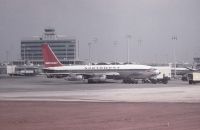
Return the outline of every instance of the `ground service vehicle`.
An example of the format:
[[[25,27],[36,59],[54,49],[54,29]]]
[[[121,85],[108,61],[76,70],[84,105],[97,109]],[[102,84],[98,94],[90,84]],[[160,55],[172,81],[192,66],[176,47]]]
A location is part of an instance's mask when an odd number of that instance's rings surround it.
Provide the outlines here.
[[[200,72],[193,72],[188,74],[188,78],[189,84],[194,84],[200,82]]]
[[[167,81],[171,79],[171,67],[169,66],[157,66],[155,67],[158,71],[159,69],[160,74],[156,76],[156,79],[151,79],[152,81],[150,82],[157,83],[161,83],[166,84],[169,82]]]

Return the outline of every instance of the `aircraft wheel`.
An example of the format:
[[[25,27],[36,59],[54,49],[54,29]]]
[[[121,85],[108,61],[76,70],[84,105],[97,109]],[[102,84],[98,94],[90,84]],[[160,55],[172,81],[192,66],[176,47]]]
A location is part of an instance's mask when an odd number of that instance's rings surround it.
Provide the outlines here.
[[[193,84],[195,83],[191,80],[189,80],[189,84]]]
[[[151,83],[156,84],[157,84],[157,80],[155,79],[151,79]]]
[[[128,80],[127,79],[123,79],[123,83],[128,83]]]
[[[90,84],[95,82],[91,79],[88,79],[88,83]]]

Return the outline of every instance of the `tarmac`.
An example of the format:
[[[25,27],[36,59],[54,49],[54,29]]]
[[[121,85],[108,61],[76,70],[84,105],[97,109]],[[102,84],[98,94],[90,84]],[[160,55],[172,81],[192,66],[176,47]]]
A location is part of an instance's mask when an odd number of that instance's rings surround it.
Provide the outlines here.
[[[200,84],[190,85],[186,82],[183,82],[179,80],[173,80],[166,84],[124,84],[119,81],[110,81],[106,83],[98,84],[87,84],[86,81],[80,81],[76,82],[66,81],[62,79],[48,79],[42,76],[38,76],[34,77],[22,77],[0,78],[0,129],[5,130],[75,130],[200,130]]]
[[[120,82],[122,81],[104,83],[100,84],[88,84],[84,81],[72,82],[66,81],[63,79],[48,79],[44,77],[41,76],[37,77],[30,77],[22,78],[24,77],[1,79],[0,82],[0,100],[9,100],[32,101],[76,101],[99,102],[177,102],[196,103],[200,103],[200,84],[190,85],[186,82],[178,81],[170,81],[169,84],[124,84]]]

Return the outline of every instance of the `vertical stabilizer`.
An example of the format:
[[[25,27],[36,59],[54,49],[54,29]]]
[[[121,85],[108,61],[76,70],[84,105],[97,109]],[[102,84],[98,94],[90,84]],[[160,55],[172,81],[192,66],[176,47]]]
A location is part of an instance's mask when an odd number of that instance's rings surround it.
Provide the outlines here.
[[[60,62],[52,50],[47,43],[46,43],[42,45],[42,53],[44,62],[44,66],[47,67],[52,67],[63,66],[61,62],[60,64]]]

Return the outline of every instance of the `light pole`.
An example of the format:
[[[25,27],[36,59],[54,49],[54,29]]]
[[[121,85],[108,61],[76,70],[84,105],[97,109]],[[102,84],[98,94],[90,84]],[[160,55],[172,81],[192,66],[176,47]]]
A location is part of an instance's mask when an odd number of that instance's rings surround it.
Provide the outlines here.
[[[129,65],[130,60],[129,62],[129,46],[131,39],[132,36],[131,35],[127,35],[127,62]]]
[[[26,61],[25,55],[26,57],[25,52],[26,51],[25,48],[26,49],[24,44],[23,46],[24,48],[23,47],[24,51],[24,66]]]
[[[93,43],[89,42],[88,44],[89,50],[89,65],[91,65],[91,44]]]
[[[25,51],[26,53],[26,48],[24,44],[24,73],[26,76],[26,66],[25,61],[26,63],[26,57],[25,59],[26,56]]]
[[[7,65],[9,61],[8,60],[8,53],[9,53],[7,49],[6,54],[6,59]]]
[[[139,49],[138,54],[138,58],[141,63],[141,57],[140,53],[142,44],[142,40],[140,38],[138,41],[138,51]]]
[[[176,73],[176,49],[175,42],[174,43],[173,50],[174,64],[174,77],[175,79],[177,74]],[[178,40],[177,36],[175,35],[173,36],[172,37],[172,41],[176,41]]]
[[[117,48],[118,42],[116,41],[114,41],[113,44],[115,48],[115,56],[116,54],[115,59],[115,64],[117,64]]]
[[[30,59],[30,54],[31,48],[27,47],[26,49],[27,61],[31,60]]]
[[[79,40],[77,40],[77,54],[76,59],[79,60]]]
[[[74,58],[73,58],[73,64],[75,65],[77,60],[78,61],[79,60],[79,40],[77,40],[75,41],[75,48],[74,48],[75,50],[74,50]],[[78,62],[77,63],[78,63]]]
[[[88,44],[89,50],[89,65],[93,64],[92,63],[91,52],[91,48],[92,44],[96,44],[98,40],[95,36],[92,41],[93,42],[89,42]]]
[[[96,37],[93,38],[93,43],[96,44],[98,40],[98,38]]]
[[[98,40],[97,36],[96,38],[95,36],[92,40],[93,48],[92,47],[93,51],[93,59],[96,59],[94,62],[97,62],[97,57],[96,47]],[[94,52],[95,52],[95,53],[94,54]]]

